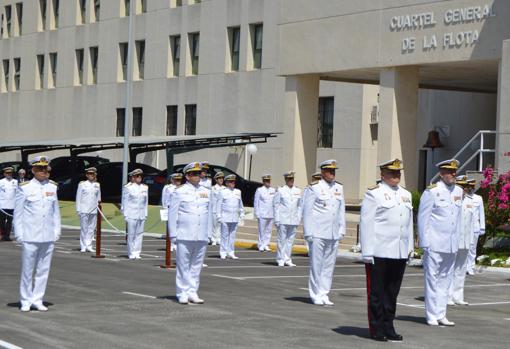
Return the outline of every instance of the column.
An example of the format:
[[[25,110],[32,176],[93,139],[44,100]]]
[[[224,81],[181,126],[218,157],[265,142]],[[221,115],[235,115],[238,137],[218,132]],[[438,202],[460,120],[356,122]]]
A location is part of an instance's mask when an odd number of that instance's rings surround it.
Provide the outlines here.
[[[380,75],[379,114],[378,127],[378,146],[377,159],[379,163],[395,158],[403,159],[404,169],[402,176],[402,184],[411,190],[417,189],[418,183],[418,156],[416,135],[417,131],[418,98],[419,82],[419,74],[418,67],[399,67],[381,70]]]
[[[281,163],[286,165],[286,169],[296,171],[295,184],[302,187],[308,184],[311,174],[316,171],[317,133],[318,111],[319,85],[319,76],[286,77],[284,109],[284,134],[282,135],[283,143],[283,151],[284,157]]]
[[[499,63],[498,82],[497,109],[496,132],[497,130],[496,141],[496,152],[495,156],[496,168],[499,173],[504,173],[510,170],[510,40],[505,40],[502,44],[502,57]]]

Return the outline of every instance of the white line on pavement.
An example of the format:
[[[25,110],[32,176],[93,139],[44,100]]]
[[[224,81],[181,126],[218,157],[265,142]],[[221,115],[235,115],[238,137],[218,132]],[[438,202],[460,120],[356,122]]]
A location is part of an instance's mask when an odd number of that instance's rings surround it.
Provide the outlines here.
[[[510,284],[478,284],[474,285],[466,285],[463,287],[467,288],[488,287],[495,287],[510,286]],[[351,291],[366,290],[366,287],[359,287],[355,288],[333,288],[329,291]],[[404,286],[399,289],[423,289],[423,286]],[[304,290],[308,290],[308,288],[300,288],[298,289]]]
[[[210,275],[215,276],[217,277],[230,279],[239,280],[244,280],[244,278],[234,277],[223,275],[216,274],[212,274]]]
[[[149,295],[142,294],[131,292],[123,291],[122,293],[127,295],[131,295],[141,297],[147,298],[156,299],[157,297]]]
[[[1,340],[0,341],[0,346],[1,348],[10,349],[23,349],[20,347],[5,341]]]

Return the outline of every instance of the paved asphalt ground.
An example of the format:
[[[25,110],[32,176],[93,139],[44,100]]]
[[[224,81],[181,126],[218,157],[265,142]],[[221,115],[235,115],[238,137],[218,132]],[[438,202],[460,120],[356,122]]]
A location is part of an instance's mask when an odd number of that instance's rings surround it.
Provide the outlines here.
[[[57,244],[46,297],[49,312],[21,313],[18,308],[19,257],[20,249],[15,243],[0,243],[0,300],[0,347],[45,348],[258,348],[449,348],[508,348],[510,320],[510,274],[488,272],[467,278],[466,298],[473,305],[449,308],[448,317],[458,325],[453,328],[430,327],[425,324],[422,293],[422,269],[408,267],[400,295],[396,328],[404,337],[404,343],[378,343],[368,339],[364,269],[363,265],[347,259],[338,258],[331,298],[336,304],[332,307],[319,307],[309,303],[307,289],[308,259],[302,256],[295,257],[296,268],[280,268],[275,266],[273,253],[262,253],[251,250],[238,250],[239,260],[220,261],[216,247],[209,247],[206,263],[210,266],[202,272],[200,295],[207,302],[203,305],[179,305],[174,298],[175,271],[158,268],[164,257],[164,241],[145,236],[141,261],[126,260],[123,236],[108,234],[103,240],[109,259],[97,260],[78,251],[78,232],[68,230]]]

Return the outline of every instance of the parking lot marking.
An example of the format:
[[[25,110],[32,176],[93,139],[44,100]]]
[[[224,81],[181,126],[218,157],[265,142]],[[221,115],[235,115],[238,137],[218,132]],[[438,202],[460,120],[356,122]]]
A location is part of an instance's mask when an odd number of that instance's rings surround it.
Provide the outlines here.
[[[156,299],[157,297],[149,295],[142,294],[131,292],[123,291],[122,293],[127,295],[131,295],[141,297],[147,298]]]
[[[210,275],[215,276],[217,277],[230,279],[239,280],[244,280],[244,278],[239,277],[235,277],[223,275],[216,274],[212,274]]]
[[[426,307],[424,305],[408,304],[397,302],[398,305],[410,307],[414,308],[423,309]]]
[[[20,347],[8,342],[1,340],[0,341],[0,346],[1,348],[10,349],[24,349]]]
[[[470,303],[469,306],[474,306],[489,305],[493,305],[506,304],[510,304],[510,301],[505,301],[503,302],[494,302],[478,303]]]
[[[244,280],[247,279],[267,279],[286,278],[307,278],[310,276],[308,275],[280,275],[278,276],[273,275],[269,276],[243,276],[237,277]],[[363,274],[353,274],[355,275],[347,274],[338,274],[333,276],[334,278],[341,277],[361,277],[365,278],[366,276]],[[407,274],[404,276],[423,276],[423,274],[419,273],[421,274]]]
[[[465,285],[465,288],[469,288],[488,287],[506,287],[510,286],[510,284],[476,284],[472,285]],[[355,287],[353,288],[332,288],[331,291],[353,291],[363,290],[367,289],[364,287]],[[399,289],[423,289],[423,286],[403,286]],[[299,288],[302,290],[308,290],[308,288]]]

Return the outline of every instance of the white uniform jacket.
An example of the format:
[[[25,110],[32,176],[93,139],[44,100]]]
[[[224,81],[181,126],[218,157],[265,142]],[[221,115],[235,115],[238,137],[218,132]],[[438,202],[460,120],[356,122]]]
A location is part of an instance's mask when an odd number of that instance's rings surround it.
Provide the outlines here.
[[[212,182],[211,179],[206,177],[206,178],[201,179],[199,184],[202,186],[206,187],[207,189],[211,190],[212,186]]]
[[[304,235],[307,237],[338,240],[342,239],[345,234],[346,229],[345,216],[345,201],[343,193],[343,186],[339,183],[335,182],[329,183],[322,179],[315,184],[311,185],[307,191],[306,197],[303,206],[303,219]]]
[[[360,221],[360,237],[362,253],[363,257],[375,257],[397,259],[407,259],[410,252],[414,250],[413,231],[412,197],[410,192],[400,186],[393,188],[383,182],[372,189],[367,191],[362,202]]]
[[[0,179],[0,208],[5,209],[14,209],[16,193],[18,189],[18,183],[16,179],[7,180],[7,178]]]
[[[302,190],[295,186],[291,188],[285,185],[277,189],[273,202],[275,224],[294,225],[296,226],[300,224],[302,216]]]
[[[257,188],[254,198],[254,212],[255,218],[270,218],[268,219],[274,218],[273,200],[276,192],[275,188],[271,187],[267,188],[264,186]]]
[[[475,216],[478,213],[474,206],[474,199],[472,195],[465,194],[462,203],[461,211],[460,216],[460,222],[458,226],[458,233],[459,249],[469,249],[473,240],[474,236],[474,231]]]
[[[177,238],[177,240],[194,241],[208,241],[208,237],[209,231],[212,226],[212,201],[210,197],[210,190],[200,185],[196,186],[188,182],[175,190],[170,199],[170,204],[168,218],[168,226],[171,238]]]
[[[476,212],[475,214],[474,221],[474,232],[479,235],[481,235],[485,234],[485,218],[484,205],[483,200],[481,196],[476,194],[472,194],[473,198],[473,205]]]
[[[463,191],[459,186],[455,186],[450,190],[443,181],[439,181],[436,185],[431,186],[425,190],[420,200],[418,219],[418,224],[420,247],[430,249],[431,251],[447,253],[456,253],[458,249],[458,232],[457,227],[459,224],[462,201]]]
[[[229,188],[225,188],[219,192],[219,196],[216,204],[217,210],[216,215],[219,222],[224,223],[237,223],[244,219],[244,209],[242,201],[241,191],[235,188],[231,189]]]
[[[98,204],[101,200],[101,193],[100,184],[97,182],[92,182],[87,180],[79,183],[76,196],[76,209],[78,213],[93,214],[97,214],[97,208]]]
[[[217,212],[217,208],[216,208],[220,192],[227,187],[223,186],[218,185],[220,184],[216,184],[212,187],[211,192],[211,199],[213,200],[213,204],[212,211],[213,209],[213,214],[216,214]]]
[[[148,186],[144,184],[138,184],[130,182],[123,187],[121,209],[125,219],[145,220],[147,216],[148,212]]]
[[[25,183],[19,187],[16,196],[13,221],[14,225],[14,232],[16,240],[26,242],[53,242],[59,239],[61,232],[61,219],[57,195],[57,186],[55,182],[46,180],[47,181],[40,182],[34,178],[30,181]]]
[[[170,205],[170,198],[174,191],[176,190],[177,186],[173,184],[169,184],[165,185],[162,191],[162,207],[164,208],[168,208]]]

